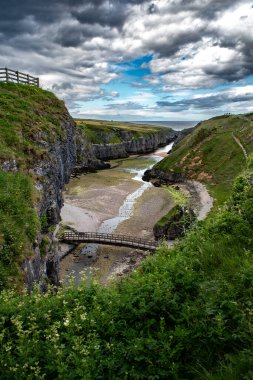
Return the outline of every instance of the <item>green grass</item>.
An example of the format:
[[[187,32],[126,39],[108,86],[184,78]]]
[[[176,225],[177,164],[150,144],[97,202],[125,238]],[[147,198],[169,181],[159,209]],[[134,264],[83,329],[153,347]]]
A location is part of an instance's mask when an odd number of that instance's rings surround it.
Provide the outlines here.
[[[120,143],[125,133],[131,134],[132,138],[137,140],[140,137],[144,135],[149,135],[159,133],[168,133],[168,128],[158,126],[154,126],[142,124],[129,123],[125,122],[107,121],[100,120],[82,119],[75,119],[77,125],[81,130],[85,132],[86,137],[94,144],[107,143]]]
[[[201,123],[195,130],[183,139],[174,149],[169,156],[155,166],[164,171],[173,171],[182,173],[188,178],[200,180],[207,184],[212,194],[217,199],[217,204],[221,204],[228,196],[231,191],[233,182],[236,176],[245,168],[247,163],[242,150],[234,140],[233,135],[239,138],[249,155],[253,150],[253,125],[251,120],[242,115],[236,116],[222,116],[211,119]]]
[[[188,202],[188,199],[184,193],[179,189],[178,190],[173,186],[168,186],[170,187],[166,187],[166,189],[170,197],[174,202],[177,205],[182,206],[186,206]]]
[[[19,174],[4,173],[0,171],[0,290],[9,285],[24,280],[20,276],[18,264],[21,264],[23,258],[33,255],[32,244],[39,229],[40,225],[37,215],[33,207],[32,184],[30,179],[26,176]]]
[[[34,160],[39,159],[45,155],[46,151],[41,144],[41,140],[54,142],[58,137],[65,139],[65,133],[60,123],[66,116],[67,111],[63,102],[58,100],[54,94],[36,87],[20,85],[0,83],[0,162],[9,159],[16,159],[18,167],[24,172]]]
[[[157,225],[162,227],[164,226],[173,218],[180,215],[180,208],[179,210],[176,204],[166,215],[164,215],[157,223]]]

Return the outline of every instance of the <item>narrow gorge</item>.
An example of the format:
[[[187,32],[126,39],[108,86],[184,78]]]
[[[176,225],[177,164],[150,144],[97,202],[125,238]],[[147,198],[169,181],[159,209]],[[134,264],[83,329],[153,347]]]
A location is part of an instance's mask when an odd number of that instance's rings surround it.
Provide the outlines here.
[[[28,290],[32,289],[34,283],[40,282],[44,288],[48,282],[59,285],[59,245],[55,236],[54,226],[59,224],[61,211],[63,204],[63,188],[69,182],[71,175],[75,177],[85,173],[93,173],[98,170],[110,168],[109,160],[122,159],[134,155],[149,153],[175,140],[180,138],[181,133],[168,128],[164,128],[125,123],[109,123],[104,125],[98,121],[91,121],[73,120],[69,114],[64,104],[51,93],[30,87],[20,89],[15,86],[1,84],[3,93],[3,101],[4,123],[10,124],[11,111],[16,116],[10,131],[13,139],[17,144],[8,145],[8,136],[2,135],[2,154],[0,158],[0,168],[11,180],[20,172],[31,183],[31,207],[36,210],[38,221],[38,228],[33,234],[34,238],[26,238],[25,221],[16,227],[24,234],[21,244],[26,246],[18,260],[25,274]],[[8,240],[8,235],[3,225],[3,247]],[[6,94],[12,99],[12,103],[8,102]],[[134,175],[124,172],[129,178]],[[136,184],[129,187],[138,189]],[[85,225],[82,230],[90,229]],[[19,255],[19,247],[15,255]],[[87,175],[87,182],[90,181]]]

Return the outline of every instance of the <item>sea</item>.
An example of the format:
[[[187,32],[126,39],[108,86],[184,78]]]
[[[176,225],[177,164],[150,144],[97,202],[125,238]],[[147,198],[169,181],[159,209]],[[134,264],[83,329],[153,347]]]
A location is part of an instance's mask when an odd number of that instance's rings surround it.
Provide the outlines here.
[[[179,131],[196,126],[196,123],[197,125],[198,121],[164,121],[158,120],[160,121],[155,121],[151,120],[153,121],[131,121],[131,123],[144,124],[159,126],[162,126],[174,129],[175,130]]]

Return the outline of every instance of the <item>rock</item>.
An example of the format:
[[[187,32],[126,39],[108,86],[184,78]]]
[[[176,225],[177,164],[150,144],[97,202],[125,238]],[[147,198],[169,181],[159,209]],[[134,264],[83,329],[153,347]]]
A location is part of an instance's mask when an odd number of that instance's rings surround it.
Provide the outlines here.
[[[162,185],[171,185],[175,183],[184,182],[185,178],[182,173],[179,173],[171,171],[165,172],[159,169],[155,168],[150,170],[145,171],[145,172],[142,178],[143,180],[148,182],[152,180],[153,185],[158,187]]]
[[[16,160],[14,159],[10,159],[5,161],[1,164],[1,169],[6,172],[17,172],[18,169]]]
[[[160,240],[164,238],[170,240],[174,240],[181,237],[185,235],[186,231],[191,227],[193,223],[196,219],[196,216],[194,212],[191,208],[187,207],[175,206],[168,214],[168,219],[163,218],[154,226],[153,231],[156,240]]]

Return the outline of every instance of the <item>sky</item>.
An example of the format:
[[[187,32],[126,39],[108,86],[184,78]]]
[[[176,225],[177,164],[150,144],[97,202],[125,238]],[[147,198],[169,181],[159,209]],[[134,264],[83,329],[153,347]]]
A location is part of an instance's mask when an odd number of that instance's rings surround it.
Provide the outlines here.
[[[220,114],[253,112],[253,1],[241,0],[70,0],[9,0],[1,5],[0,20],[0,67],[6,67],[39,76],[42,88],[51,90],[60,98],[64,100],[71,114],[76,117],[115,120],[186,120],[199,121]]]

